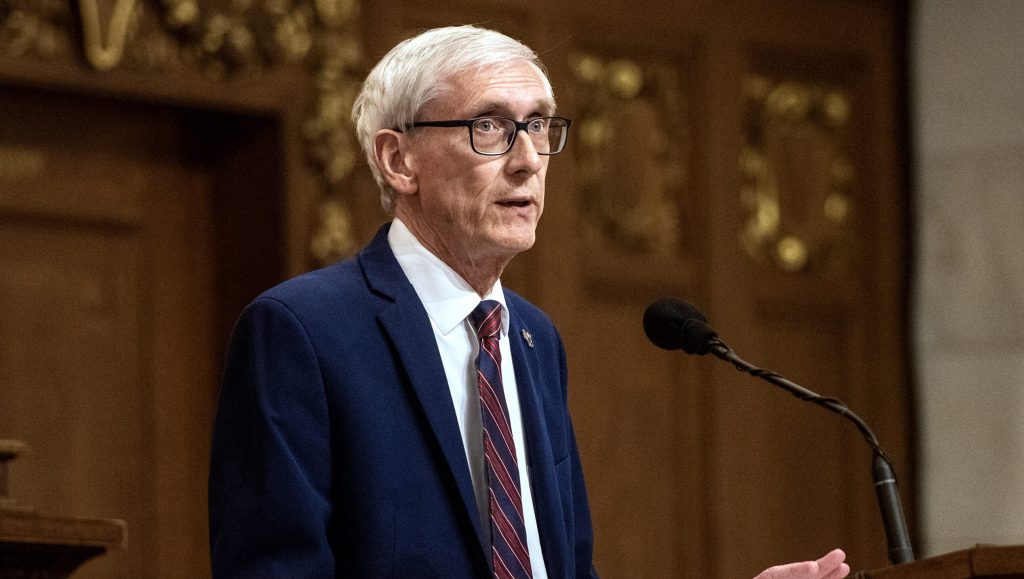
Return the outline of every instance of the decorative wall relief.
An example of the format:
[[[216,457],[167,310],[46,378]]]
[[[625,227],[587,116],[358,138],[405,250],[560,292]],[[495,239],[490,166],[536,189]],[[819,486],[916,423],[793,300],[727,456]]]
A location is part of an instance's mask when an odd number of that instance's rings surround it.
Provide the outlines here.
[[[315,95],[308,120],[302,128],[311,165],[323,189],[309,250],[316,262],[325,263],[351,254],[355,247],[345,193],[350,189],[350,179],[360,153],[349,115],[362,73],[362,42],[358,34],[358,0],[75,0],[77,7],[67,0],[0,0],[0,57],[30,57],[82,59],[98,73],[117,69],[166,74],[181,70],[198,70],[216,82],[244,76],[258,76],[269,69],[296,63],[310,68]]]
[[[69,44],[81,41],[80,55],[94,70],[103,71],[119,68],[159,71],[183,67],[198,67],[210,76],[218,78],[305,59],[320,34],[329,33],[340,10],[336,5],[353,4],[354,0],[207,0],[163,0],[157,3],[138,0],[74,0],[75,6],[66,0],[0,0],[0,55],[52,57],[67,54]]]
[[[73,43],[74,24],[70,8],[66,0],[0,0],[0,56],[9,55],[20,57],[31,56],[52,57],[59,54],[68,54]]]
[[[353,255],[358,249],[355,239],[355,227],[352,211],[345,198],[339,195],[331,195],[322,199],[319,204],[315,227],[310,243],[309,250],[316,263],[323,266]]]
[[[743,179],[740,201],[746,216],[740,240],[745,251],[757,261],[791,273],[829,263],[848,240],[852,190],[855,182],[855,169],[848,151],[851,98],[843,89],[816,83],[774,79],[760,75],[752,75],[745,80],[746,115],[739,166]]]
[[[81,22],[84,53],[89,63],[98,70],[109,70],[120,65],[131,68],[160,70],[184,66],[198,67],[211,77],[219,77],[255,72],[263,68],[303,60],[313,43],[315,12],[310,2],[294,1],[256,2],[252,0],[229,0],[200,2],[196,0],[165,0],[154,6],[135,0],[119,0],[102,3],[98,0],[77,0]]]
[[[686,182],[690,131],[681,75],[676,63],[603,56],[585,52],[571,54],[570,64],[580,97],[574,148],[578,164],[583,207],[588,233],[597,243],[622,253],[675,255],[680,251],[680,206]]]
[[[311,160],[316,167],[324,195],[319,204],[316,226],[310,247],[311,254],[318,264],[326,264],[351,255],[357,250],[350,201],[353,179],[353,172],[361,153],[350,115],[364,72],[362,41],[358,34],[358,6],[355,0],[315,0],[316,13],[323,33],[318,36],[314,50],[319,66],[314,76],[317,98],[313,112],[303,129]]]
[[[98,70],[108,70],[116,66],[122,60],[130,29],[136,28],[139,14],[137,0],[117,0],[112,10],[105,31],[101,19],[98,0],[78,0],[85,54],[88,61]]]

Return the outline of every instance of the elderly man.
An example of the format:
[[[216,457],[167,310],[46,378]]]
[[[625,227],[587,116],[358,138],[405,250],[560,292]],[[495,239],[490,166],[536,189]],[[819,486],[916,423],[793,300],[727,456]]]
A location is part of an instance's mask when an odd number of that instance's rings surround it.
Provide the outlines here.
[[[361,143],[382,193],[382,203],[395,217],[355,259],[295,278],[261,295],[243,312],[232,337],[215,428],[210,484],[211,549],[215,576],[290,577],[592,577],[592,531],[583,477],[567,405],[567,373],[561,340],[543,312],[500,285],[501,272],[516,254],[531,247],[543,206],[548,159],[563,150],[571,121],[556,116],[552,88],[536,55],[525,45],[498,33],[473,26],[430,30],[393,48],[368,75],[353,111]],[[818,561],[769,569],[764,577],[842,577],[848,571],[838,550]]]

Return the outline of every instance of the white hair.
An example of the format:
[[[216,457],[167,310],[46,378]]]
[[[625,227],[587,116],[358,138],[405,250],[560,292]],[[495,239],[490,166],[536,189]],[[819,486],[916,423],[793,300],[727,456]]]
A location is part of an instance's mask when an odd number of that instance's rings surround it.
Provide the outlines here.
[[[446,95],[453,75],[466,70],[475,71],[494,65],[525,61],[537,66],[549,97],[553,98],[553,92],[545,68],[534,51],[520,42],[498,32],[470,25],[432,29],[401,42],[386,54],[369,73],[353,105],[352,118],[360,144],[365,154],[372,173],[381,190],[381,204],[389,214],[393,211],[394,191],[382,176],[375,159],[374,142],[376,133],[383,129],[408,129],[426,105]]]

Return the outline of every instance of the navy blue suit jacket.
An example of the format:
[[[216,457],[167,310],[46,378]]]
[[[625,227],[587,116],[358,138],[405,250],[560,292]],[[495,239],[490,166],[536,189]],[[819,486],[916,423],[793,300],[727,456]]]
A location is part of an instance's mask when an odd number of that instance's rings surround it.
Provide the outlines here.
[[[478,516],[467,461],[445,374],[426,312],[386,241],[387,225],[357,258],[294,278],[264,293],[246,308],[236,326],[228,354],[214,432],[209,491],[211,550],[215,577],[484,577],[490,575],[489,548]],[[538,309],[512,292],[505,292],[510,316],[510,343],[520,395],[530,473],[541,543],[549,576],[559,578],[592,576],[592,531],[582,472],[567,405],[567,371],[562,343],[550,320]],[[522,335],[522,329],[532,334],[532,347]]]

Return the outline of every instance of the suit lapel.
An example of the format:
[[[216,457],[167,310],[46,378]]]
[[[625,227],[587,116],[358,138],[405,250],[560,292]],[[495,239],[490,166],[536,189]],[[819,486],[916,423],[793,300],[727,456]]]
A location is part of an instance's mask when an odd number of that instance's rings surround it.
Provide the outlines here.
[[[366,249],[360,255],[360,261],[371,289],[392,301],[379,312],[378,319],[384,333],[392,343],[408,379],[408,384],[422,408],[431,432],[442,452],[447,470],[451,473],[459,492],[462,511],[472,525],[483,553],[489,553],[489,547],[485,546],[472,483],[449,388],[428,316],[419,299],[394,256],[387,241],[388,226],[384,226]]]
[[[567,538],[561,516],[564,511],[561,503],[547,425],[542,409],[538,382],[540,363],[535,349],[524,347],[525,338],[523,331],[530,331],[510,306],[510,319],[509,338],[521,408],[534,506],[547,572],[550,577],[565,577],[567,572],[565,567]]]

